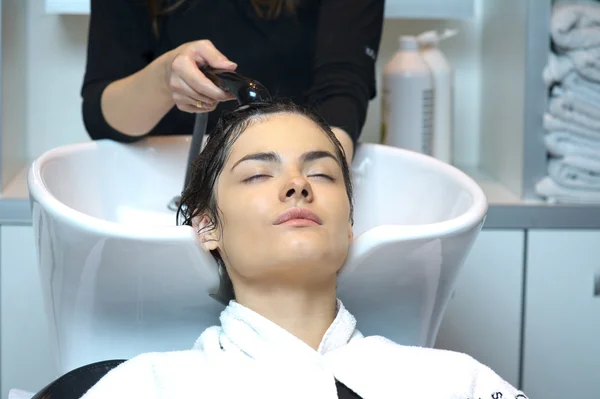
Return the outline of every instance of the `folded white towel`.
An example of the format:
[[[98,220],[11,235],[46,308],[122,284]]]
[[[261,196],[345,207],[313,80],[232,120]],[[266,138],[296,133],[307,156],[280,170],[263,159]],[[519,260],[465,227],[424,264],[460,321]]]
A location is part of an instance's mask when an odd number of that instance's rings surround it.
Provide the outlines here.
[[[549,100],[549,113],[553,116],[562,120],[567,123],[579,126],[600,132],[600,112],[591,108],[590,112],[596,114],[594,115],[585,114],[580,112],[571,105],[573,104],[560,97],[551,97]]]
[[[547,64],[543,71],[543,77],[544,81],[548,86],[554,83],[560,82],[570,73],[574,71],[584,78],[596,83],[600,82],[600,48],[592,48],[583,50],[571,50],[567,52],[558,54],[550,53]]]
[[[600,204],[600,190],[587,190],[570,188],[557,184],[551,177],[547,176],[537,183],[535,188],[537,194],[544,198],[551,203],[559,203],[584,204],[595,205]]]
[[[600,160],[600,136],[598,140],[594,140],[567,132],[557,131],[546,133],[544,139],[548,152],[555,157],[564,157],[569,156],[582,157]]]
[[[563,75],[559,74],[555,76],[550,75],[550,73],[546,73],[549,69],[547,68],[544,73],[544,79],[549,87],[554,86],[552,90],[559,89],[564,90],[574,94],[574,95],[591,103],[598,104],[600,103],[600,83],[592,81],[583,77],[574,70]],[[558,87],[554,85],[559,84]]]
[[[206,398],[210,397],[231,398],[243,397],[256,398],[301,398],[338,399],[335,384],[336,379],[366,399],[389,398],[443,398],[448,399],[481,398],[526,399],[524,395],[493,372],[467,355],[434,349],[400,346],[382,337],[364,337],[357,331],[355,318],[338,302],[338,314],[316,351],[283,329],[256,313],[232,301],[221,315],[221,327],[211,327],[203,333],[192,350],[177,352],[144,354],[127,361],[111,371],[84,395],[83,399],[127,399],[134,398],[159,399]]]
[[[548,61],[543,71],[543,79],[547,86],[551,86],[562,81],[568,74],[574,73],[575,69],[575,65],[572,59],[567,56],[563,55],[558,55],[554,53],[549,53]]]
[[[567,188],[593,190],[600,192],[600,161],[578,156],[569,156],[562,158],[551,158],[548,162],[548,175],[558,184]]]
[[[589,103],[600,104],[600,83],[591,81],[583,77],[576,72],[572,72],[565,76],[561,83],[560,87],[568,91],[573,93],[582,99],[586,99]]]
[[[571,133],[580,136],[593,140],[600,140],[600,131],[575,123],[566,121],[560,118],[558,118],[548,113],[545,113],[543,121],[543,126],[546,131],[550,132],[555,131]]]
[[[553,7],[550,27],[552,39],[556,45],[563,49],[577,49],[594,47],[600,45],[600,3],[593,1],[572,1],[557,1]]]
[[[35,395],[32,393],[17,389],[10,389],[9,392],[8,399],[30,399]]]
[[[570,58],[573,63],[575,69],[582,77],[595,82],[600,82],[600,48],[590,48],[583,50],[575,50],[567,52],[564,56]]]
[[[552,90],[549,102],[550,104],[550,108],[555,107],[560,108],[562,113],[563,112],[573,113],[577,117],[579,116],[589,118],[596,121],[600,121],[600,101],[596,101],[596,99],[589,96],[579,94],[568,89],[565,89],[559,86],[555,86]]]

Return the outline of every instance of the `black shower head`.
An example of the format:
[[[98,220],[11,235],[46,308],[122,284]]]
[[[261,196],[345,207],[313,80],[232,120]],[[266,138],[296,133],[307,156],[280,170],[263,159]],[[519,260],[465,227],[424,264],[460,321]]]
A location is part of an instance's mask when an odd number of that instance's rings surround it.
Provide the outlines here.
[[[204,65],[200,69],[214,84],[220,88],[233,94],[236,98],[240,106],[254,104],[260,104],[271,103],[272,99],[270,93],[262,84],[255,80],[243,76],[235,72],[221,69],[214,69]]]

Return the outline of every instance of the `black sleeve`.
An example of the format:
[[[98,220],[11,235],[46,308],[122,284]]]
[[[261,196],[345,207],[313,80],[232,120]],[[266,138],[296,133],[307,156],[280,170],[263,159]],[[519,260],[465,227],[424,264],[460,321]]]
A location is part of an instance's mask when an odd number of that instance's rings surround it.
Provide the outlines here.
[[[91,0],[91,12],[88,35],[87,62],[81,93],[83,121],[90,137],[95,140],[105,138],[126,142],[133,142],[141,138],[126,135],[112,128],[105,119],[101,110],[101,95],[105,88],[113,81],[129,76],[142,69],[151,62],[156,41],[153,34],[149,11],[144,1],[134,0]]]
[[[384,14],[384,0],[323,0],[319,14],[313,84],[308,93],[309,101],[316,105],[316,110],[325,118],[329,125],[344,129],[352,138],[356,145],[366,118],[368,103],[376,95],[375,64],[381,38]]]

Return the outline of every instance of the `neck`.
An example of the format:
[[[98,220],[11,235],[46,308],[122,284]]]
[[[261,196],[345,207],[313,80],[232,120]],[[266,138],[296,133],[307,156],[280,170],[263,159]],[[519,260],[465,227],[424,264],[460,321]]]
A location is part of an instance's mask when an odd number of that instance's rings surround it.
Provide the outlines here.
[[[255,287],[245,287],[241,289],[236,289],[236,301],[242,305],[260,314],[295,336],[317,351],[325,333],[332,323],[336,315],[336,280],[318,288],[305,289],[287,286]]]

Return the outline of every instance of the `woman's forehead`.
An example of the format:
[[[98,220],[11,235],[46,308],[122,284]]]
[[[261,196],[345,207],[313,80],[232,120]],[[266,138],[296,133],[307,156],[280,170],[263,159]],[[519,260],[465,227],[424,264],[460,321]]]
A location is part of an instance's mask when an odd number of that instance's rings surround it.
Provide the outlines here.
[[[236,158],[255,152],[273,152],[289,156],[299,156],[305,152],[317,150],[335,152],[335,146],[320,126],[306,116],[292,113],[280,113],[264,117],[252,122],[248,128],[239,136],[232,146],[229,162],[236,162]]]

